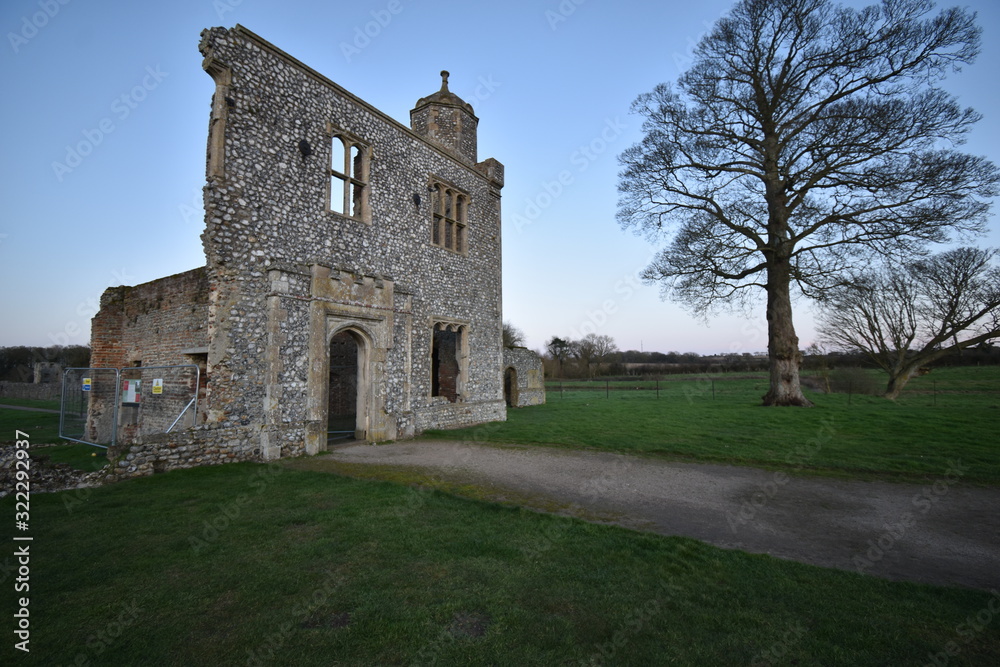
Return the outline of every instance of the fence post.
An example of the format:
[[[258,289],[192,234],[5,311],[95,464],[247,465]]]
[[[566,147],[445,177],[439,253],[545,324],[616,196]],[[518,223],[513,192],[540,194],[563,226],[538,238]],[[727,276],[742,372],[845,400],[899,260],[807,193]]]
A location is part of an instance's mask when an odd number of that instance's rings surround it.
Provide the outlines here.
[[[609,380],[606,380],[606,399],[609,399]]]
[[[712,378],[711,381],[712,392],[713,400],[714,401],[716,397],[715,394],[715,385],[714,378]]]
[[[656,384],[656,394],[657,400],[659,397],[659,381],[657,377]]]

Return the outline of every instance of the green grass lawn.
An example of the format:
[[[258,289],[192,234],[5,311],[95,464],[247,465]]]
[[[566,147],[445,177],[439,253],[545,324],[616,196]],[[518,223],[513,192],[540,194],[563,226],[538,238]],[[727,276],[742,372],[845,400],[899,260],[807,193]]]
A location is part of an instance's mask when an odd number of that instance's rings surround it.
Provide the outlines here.
[[[67,464],[79,470],[94,471],[103,467],[107,463],[106,450],[85,444],[71,443],[72,444],[59,445],[32,450],[32,454],[47,457],[55,462]]]
[[[548,391],[546,405],[508,410],[508,422],[456,430],[428,431],[423,437],[551,445],[650,455],[676,459],[781,468],[819,474],[868,479],[911,480],[939,477],[949,466],[949,461],[959,460],[970,469],[964,482],[1000,485],[1000,368],[996,367],[943,368],[911,381],[905,393],[895,402],[877,396],[809,393],[815,408],[761,408],[760,399],[767,389],[767,378],[681,378],[661,381],[659,399],[653,391],[612,391],[607,399],[601,382],[592,384],[599,390]],[[638,382],[620,382],[620,387],[639,386]]]
[[[59,414],[8,409],[0,408],[0,443],[13,443],[16,439],[14,433],[18,430],[28,433],[33,444],[66,442],[59,438]],[[15,399],[0,399],[0,403],[10,402],[10,404],[27,404],[28,400],[15,403]],[[58,409],[58,401],[55,408]]]
[[[0,397],[0,404],[28,407],[40,408],[52,410],[60,410],[61,399],[25,399]]]
[[[0,443],[14,443],[15,433],[19,430],[28,434],[33,454],[47,457],[56,462],[68,464],[80,470],[91,471],[99,469],[107,463],[104,449],[77,443],[71,443],[59,437],[59,414],[0,408]],[[0,398],[0,404],[4,404],[51,409],[59,409],[59,401]],[[43,444],[55,444],[55,446],[39,448],[34,447]]]
[[[950,648],[960,650],[948,665],[986,665],[1000,662],[1000,632],[990,607],[998,599],[986,592],[893,582],[711,547],[693,540],[652,535],[459,498],[405,486],[255,464],[234,464],[165,473],[97,489],[31,497],[30,657],[14,650],[10,629],[0,653],[0,664],[227,665],[436,664],[440,665],[667,664],[921,665]],[[14,498],[0,499],[0,538],[9,546],[0,558],[4,614],[9,625],[15,611],[12,533]],[[993,625],[975,622],[987,609]]]

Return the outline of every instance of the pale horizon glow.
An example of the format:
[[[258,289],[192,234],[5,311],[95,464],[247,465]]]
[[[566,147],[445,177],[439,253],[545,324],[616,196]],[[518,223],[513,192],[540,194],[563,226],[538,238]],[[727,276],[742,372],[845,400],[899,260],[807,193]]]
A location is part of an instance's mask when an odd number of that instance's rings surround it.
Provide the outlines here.
[[[768,347],[762,302],[750,312],[700,318],[659,299],[659,288],[638,280],[654,249],[643,239],[621,230],[616,221],[618,153],[640,139],[640,119],[628,113],[633,100],[659,83],[674,80],[689,63],[692,48],[707,28],[733,4],[728,0],[651,4],[633,0],[580,0],[492,3],[379,0],[352,3],[291,0],[278,4],[249,0],[179,0],[173,3],[34,1],[10,0],[0,8],[2,71],[9,95],[1,113],[6,127],[2,180],[6,205],[0,223],[0,276],[3,280],[0,345],[89,344],[89,323],[107,286],[138,284],[204,265],[201,190],[205,180],[205,151],[213,81],[202,69],[198,46],[201,29],[239,23],[405,125],[414,102],[440,88],[440,70],[450,70],[450,89],[472,104],[479,119],[479,160],[494,157],[506,166],[503,206],[504,318],[526,333],[526,346],[540,351],[550,337],[579,338],[591,332],[613,336],[620,349],[703,354],[761,352]],[[984,115],[963,149],[1000,163],[1000,94],[995,78],[1000,65],[1000,2],[977,0],[958,3],[976,10],[985,35],[978,62],[945,80],[944,87]],[[809,301],[796,303],[796,325],[802,349],[815,341]],[[984,247],[1000,247],[995,215],[988,235],[973,242]]]

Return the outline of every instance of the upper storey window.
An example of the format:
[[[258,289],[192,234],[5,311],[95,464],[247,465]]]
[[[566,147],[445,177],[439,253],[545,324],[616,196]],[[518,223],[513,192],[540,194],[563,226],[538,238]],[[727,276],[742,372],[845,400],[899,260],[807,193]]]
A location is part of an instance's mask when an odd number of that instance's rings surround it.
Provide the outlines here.
[[[334,131],[331,138],[330,194],[329,209],[335,213],[368,222],[370,218],[368,203],[369,193],[369,173],[370,151],[368,146],[348,135]]]
[[[430,187],[432,195],[432,219],[431,240],[432,244],[462,254],[467,254],[467,219],[469,200],[468,194],[458,190],[453,186],[437,181],[432,181]]]

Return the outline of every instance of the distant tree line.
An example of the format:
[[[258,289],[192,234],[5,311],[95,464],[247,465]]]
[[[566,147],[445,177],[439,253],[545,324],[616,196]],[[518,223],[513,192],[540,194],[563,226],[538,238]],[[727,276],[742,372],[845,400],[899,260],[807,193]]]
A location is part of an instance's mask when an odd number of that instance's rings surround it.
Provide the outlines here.
[[[32,382],[34,377],[34,363],[39,362],[53,362],[61,364],[64,368],[69,367],[88,367],[90,362],[90,347],[80,345],[66,346],[55,345],[47,347],[27,346],[0,347],[0,381],[25,382]]]
[[[553,379],[608,377],[655,376],[706,373],[766,373],[769,368],[768,358],[765,352],[703,355],[694,352],[618,351],[601,359],[596,363],[592,357],[589,365],[579,357],[577,342],[555,337],[547,344],[544,356],[546,376]],[[803,359],[802,368],[808,371],[823,371],[839,369],[880,368],[869,355],[860,350],[850,351],[825,350],[814,345],[802,352]],[[934,361],[934,367],[952,366],[1000,365],[1000,347],[988,343],[962,350]]]
[[[621,368],[620,353],[612,336],[591,333],[578,340],[554,336],[546,343],[545,368],[548,377],[591,378],[602,375],[619,373]]]

